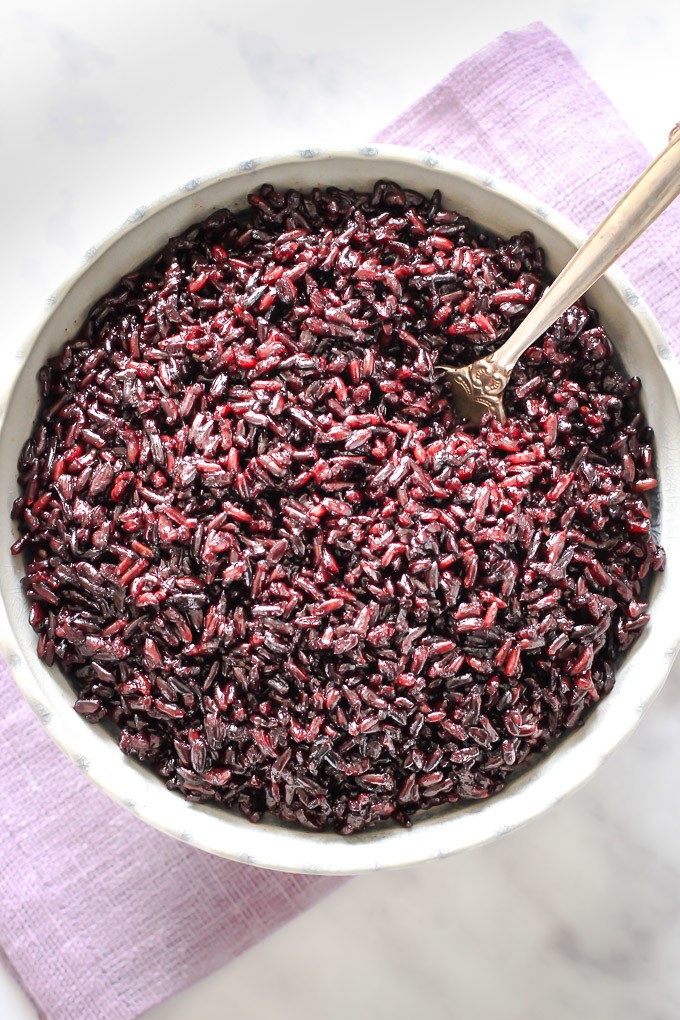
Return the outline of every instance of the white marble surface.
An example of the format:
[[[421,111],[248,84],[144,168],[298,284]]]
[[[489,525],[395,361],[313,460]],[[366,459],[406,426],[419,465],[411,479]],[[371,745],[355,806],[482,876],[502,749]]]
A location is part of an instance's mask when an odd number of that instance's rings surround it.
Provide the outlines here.
[[[48,295],[96,240],[120,223],[132,209],[192,177],[255,154],[316,144],[353,144],[365,140],[458,61],[500,32],[542,18],[568,42],[650,149],[658,149],[677,118],[679,9],[665,0],[599,0],[521,0],[463,4],[454,0],[346,0],[335,16],[320,0],[234,0],[227,2],[26,2],[6,0],[0,12],[0,120],[3,136],[0,205],[2,359],[9,359]],[[680,826],[676,808],[680,755],[680,669],[676,669],[664,692],[627,745],[610,760],[588,787],[535,823],[494,844],[435,865],[358,879],[223,970],[148,1014],[148,1020],[276,1016],[303,1020],[374,1016],[523,1020],[676,1020],[680,1015]],[[0,971],[0,1019],[27,1020],[36,1014],[6,973]]]

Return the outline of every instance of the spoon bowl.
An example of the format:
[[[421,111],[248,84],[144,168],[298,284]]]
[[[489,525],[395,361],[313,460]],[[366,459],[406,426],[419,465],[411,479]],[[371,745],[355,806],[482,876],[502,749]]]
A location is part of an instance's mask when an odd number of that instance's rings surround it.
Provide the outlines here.
[[[461,416],[477,425],[488,412],[504,422],[503,395],[515,365],[521,356],[556,320],[566,310],[586,292],[668,206],[680,192],[680,124],[672,129],[666,147],[641,174],[577,251],[510,338],[493,353],[463,367],[439,366],[446,374],[456,408]]]

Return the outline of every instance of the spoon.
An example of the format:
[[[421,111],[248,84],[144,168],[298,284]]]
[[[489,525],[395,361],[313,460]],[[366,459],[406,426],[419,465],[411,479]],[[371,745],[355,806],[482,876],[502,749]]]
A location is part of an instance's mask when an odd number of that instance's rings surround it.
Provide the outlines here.
[[[457,412],[475,424],[479,424],[484,414],[490,412],[501,421],[505,421],[503,396],[514,366],[520,357],[556,320],[559,316],[585,293],[613,263],[680,193],[680,123],[672,130],[666,147],[636,180],[590,236],[581,246],[507,341],[493,353],[462,367],[437,366],[447,374]]]

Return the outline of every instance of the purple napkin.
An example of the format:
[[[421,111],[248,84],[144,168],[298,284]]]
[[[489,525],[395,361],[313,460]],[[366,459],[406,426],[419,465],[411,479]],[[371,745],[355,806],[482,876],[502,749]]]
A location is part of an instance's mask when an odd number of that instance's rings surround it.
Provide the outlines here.
[[[0,723],[3,767],[0,771],[0,947],[41,1012],[51,1020],[129,1020],[222,965],[331,890],[336,881],[263,872],[214,858],[159,834],[118,808],[58,752],[24,703],[5,669],[0,666],[4,710]],[[504,36],[461,65],[378,137],[382,141],[411,145],[457,156],[526,187],[586,228],[591,228],[647,161],[647,155],[598,87],[590,80],[564,45],[540,24]],[[631,278],[655,311],[671,342],[680,335],[680,308],[676,296],[680,282],[676,237],[680,236],[680,210],[669,210],[626,256]]]

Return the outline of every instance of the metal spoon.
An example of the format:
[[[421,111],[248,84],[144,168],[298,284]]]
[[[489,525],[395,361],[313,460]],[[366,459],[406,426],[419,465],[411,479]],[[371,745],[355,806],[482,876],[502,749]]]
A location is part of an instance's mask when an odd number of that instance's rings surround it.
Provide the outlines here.
[[[585,293],[613,263],[680,193],[680,123],[671,130],[668,145],[642,173],[579,249],[508,340],[495,352],[468,365],[460,367],[438,366],[447,374],[457,411],[477,425],[488,411],[504,422],[503,394],[517,360],[556,320],[559,316]]]

